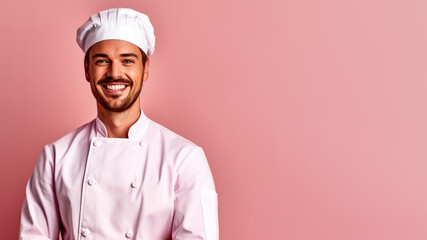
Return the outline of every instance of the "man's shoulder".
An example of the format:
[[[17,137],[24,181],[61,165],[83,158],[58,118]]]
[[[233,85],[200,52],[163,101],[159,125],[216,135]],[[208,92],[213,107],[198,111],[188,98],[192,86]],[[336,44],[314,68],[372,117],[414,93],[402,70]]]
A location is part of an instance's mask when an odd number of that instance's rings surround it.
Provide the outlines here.
[[[147,133],[152,139],[154,141],[160,141],[165,145],[170,145],[176,147],[186,147],[193,148],[198,146],[193,142],[177,133],[158,123],[154,121],[150,120],[150,126]]]
[[[91,131],[94,120],[91,121],[75,129],[56,140],[48,145],[55,147],[69,146],[73,141],[80,141],[83,139],[88,139]]]
[[[188,157],[192,151],[193,153],[192,158],[199,160],[207,159],[206,158],[203,151],[201,147],[195,143],[184,137],[165,127],[158,123],[151,121],[147,133],[147,137],[148,149],[152,148],[156,150],[160,150],[165,157],[169,157],[174,160],[174,163],[178,166]]]

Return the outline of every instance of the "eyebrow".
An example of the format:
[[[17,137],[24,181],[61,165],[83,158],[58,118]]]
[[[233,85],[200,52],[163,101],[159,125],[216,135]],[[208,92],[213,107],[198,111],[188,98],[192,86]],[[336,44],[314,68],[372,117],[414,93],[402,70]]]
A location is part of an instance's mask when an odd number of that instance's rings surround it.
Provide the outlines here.
[[[108,57],[108,55],[104,54],[94,54],[92,57],[92,59],[99,57],[109,58]]]
[[[132,53],[125,53],[118,55],[121,57],[136,57],[134,58],[138,59],[138,56],[136,54]],[[94,54],[92,57],[92,59],[99,57],[109,58],[108,57],[108,56],[109,55],[100,53],[98,54]]]
[[[132,53],[125,53],[118,55],[121,57],[136,57],[134,58],[138,59],[138,56],[136,54]]]

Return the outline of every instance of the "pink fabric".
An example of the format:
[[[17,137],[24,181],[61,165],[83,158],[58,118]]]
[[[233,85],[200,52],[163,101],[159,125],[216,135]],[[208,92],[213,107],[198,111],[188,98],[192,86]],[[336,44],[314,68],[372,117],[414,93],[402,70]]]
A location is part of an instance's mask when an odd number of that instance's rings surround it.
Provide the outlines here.
[[[57,239],[60,231],[64,240],[85,239],[145,239],[149,240],[182,239],[197,239],[218,240],[217,196],[211,172],[203,150],[199,147],[147,118],[142,112],[139,120],[130,128],[127,139],[107,138],[107,130],[99,118],[73,131],[52,144],[47,145],[41,153],[27,186],[26,197],[22,210],[21,218],[20,239]]]

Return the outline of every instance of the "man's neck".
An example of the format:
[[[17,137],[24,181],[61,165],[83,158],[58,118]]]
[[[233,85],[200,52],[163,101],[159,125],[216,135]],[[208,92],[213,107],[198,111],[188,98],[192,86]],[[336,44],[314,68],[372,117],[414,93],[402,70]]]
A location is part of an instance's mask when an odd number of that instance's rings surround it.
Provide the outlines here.
[[[139,104],[135,104],[128,109],[122,112],[112,112],[107,110],[98,104],[97,109],[98,107],[98,116],[105,126],[108,134],[108,138],[128,138],[128,134],[130,127],[140,118],[141,110]]]

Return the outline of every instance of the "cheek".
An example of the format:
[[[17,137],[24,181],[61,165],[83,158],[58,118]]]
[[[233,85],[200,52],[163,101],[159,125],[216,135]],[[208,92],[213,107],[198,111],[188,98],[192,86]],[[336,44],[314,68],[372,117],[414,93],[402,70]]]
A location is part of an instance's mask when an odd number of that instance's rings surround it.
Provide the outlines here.
[[[138,68],[135,68],[130,71],[129,72],[129,77],[130,77],[134,80],[141,79],[141,76],[143,76],[143,74],[142,70]]]
[[[91,69],[89,76],[90,76],[91,81],[97,81],[101,80],[101,78],[103,75],[102,71],[99,70],[101,69]]]

